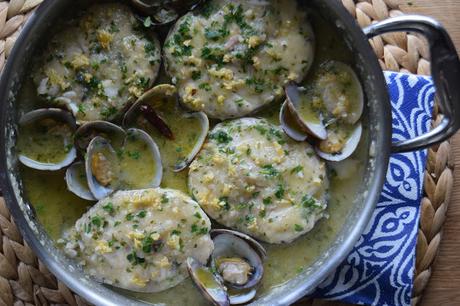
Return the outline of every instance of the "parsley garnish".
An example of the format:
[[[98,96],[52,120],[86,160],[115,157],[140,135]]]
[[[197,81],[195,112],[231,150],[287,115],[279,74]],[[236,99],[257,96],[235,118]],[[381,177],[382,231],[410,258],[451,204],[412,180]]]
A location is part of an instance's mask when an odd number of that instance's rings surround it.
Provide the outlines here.
[[[106,212],[111,213],[115,212],[114,211],[113,204],[112,202],[108,202],[107,204],[103,206],[103,208]]]
[[[300,232],[304,230],[304,228],[300,225],[296,224],[295,223],[294,228],[296,232]]]
[[[270,177],[274,177],[279,175],[278,169],[277,171],[272,165],[265,165],[262,167],[262,171],[261,169],[260,174]]]
[[[222,130],[220,130],[210,135],[210,139],[213,139],[217,141],[219,145],[220,144],[226,144],[233,140],[233,138],[224,131]]]

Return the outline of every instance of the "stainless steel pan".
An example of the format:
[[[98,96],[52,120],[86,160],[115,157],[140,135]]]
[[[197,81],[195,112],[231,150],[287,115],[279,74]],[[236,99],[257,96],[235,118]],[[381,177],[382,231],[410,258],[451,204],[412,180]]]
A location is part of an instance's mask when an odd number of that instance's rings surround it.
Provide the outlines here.
[[[432,19],[420,16],[403,16],[387,20],[370,26],[362,31],[338,0],[313,0],[304,2],[329,22],[333,23],[354,53],[353,65],[363,84],[367,102],[365,116],[368,123],[368,132],[375,154],[367,160],[367,169],[362,185],[362,192],[338,237],[328,250],[300,275],[291,280],[286,285],[253,302],[257,304],[283,305],[291,303],[313,290],[346,256],[362,233],[370,218],[379,197],[385,178],[390,153],[417,150],[445,140],[456,132],[460,126],[460,63],[451,40],[441,25]],[[18,117],[15,103],[17,94],[21,87],[21,81],[40,41],[44,40],[58,17],[72,9],[73,0],[46,0],[31,17],[18,39],[1,77],[0,84],[1,115],[0,158],[1,187],[8,206],[17,224],[25,239],[41,260],[54,274],[70,288],[90,302],[99,305],[137,305],[138,303],[112,291],[87,277],[55,247],[36,219],[33,210],[24,198],[18,173],[18,161],[15,149],[15,140]],[[368,43],[367,38],[393,31],[413,31],[425,35],[430,44],[432,72],[444,118],[439,126],[425,135],[407,141],[391,143],[391,109],[384,78],[376,57]]]

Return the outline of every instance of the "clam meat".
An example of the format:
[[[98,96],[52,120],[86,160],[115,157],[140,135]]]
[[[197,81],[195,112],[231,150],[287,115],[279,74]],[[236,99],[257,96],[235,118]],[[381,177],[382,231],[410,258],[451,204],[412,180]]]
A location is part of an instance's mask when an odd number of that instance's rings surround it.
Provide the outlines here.
[[[264,273],[263,264],[266,254],[265,248],[252,238],[242,233],[225,229],[216,229],[211,231],[211,237],[213,238],[214,248],[210,258],[210,263],[207,267],[205,264],[199,263],[193,258],[189,258],[187,262],[189,273],[196,286],[209,301],[216,305],[230,305],[247,303],[255,297],[257,286],[259,285]]]

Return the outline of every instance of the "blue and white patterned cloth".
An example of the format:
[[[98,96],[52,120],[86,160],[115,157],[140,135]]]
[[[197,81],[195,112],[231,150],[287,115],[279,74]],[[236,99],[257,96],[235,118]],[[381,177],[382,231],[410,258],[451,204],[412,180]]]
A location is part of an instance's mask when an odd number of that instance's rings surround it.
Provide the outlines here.
[[[391,156],[385,184],[377,207],[367,228],[349,255],[339,268],[322,283],[314,294],[315,297],[342,301],[355,304],[374,305],[410,305],[415,263],[415,253],[419,220],[419,206],[421,201],[423,177],[427,154],[426,150],[416,152],[397,154]],[[431,78],[399,73],[386,72],[385,75],[391,99],[393,122],[393,141],[408,139],[429,131],[434,98],[434,88]]]

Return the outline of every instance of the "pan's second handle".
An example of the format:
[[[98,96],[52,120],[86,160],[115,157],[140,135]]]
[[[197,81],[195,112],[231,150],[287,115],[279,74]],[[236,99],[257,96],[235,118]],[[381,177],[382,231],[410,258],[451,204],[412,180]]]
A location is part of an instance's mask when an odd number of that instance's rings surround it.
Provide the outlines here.
[[[439,106],[443,114],[442,122],[435,128],[429,132],[409,140],[401,141],[392,144],[392,152],[404,152],[422,149],[443,141],[452,136],[460,127],[460,62],[455,48],[448,34],[441,24],[431,18],[417,15],[405,15],[400,17],[391,18],[371,25],[365,28],[364,32],[369,38],[390,32],[416,32],[424,35],[427,39],[429,43],[431,58],[431,70],[437,94],[439,98]]]

